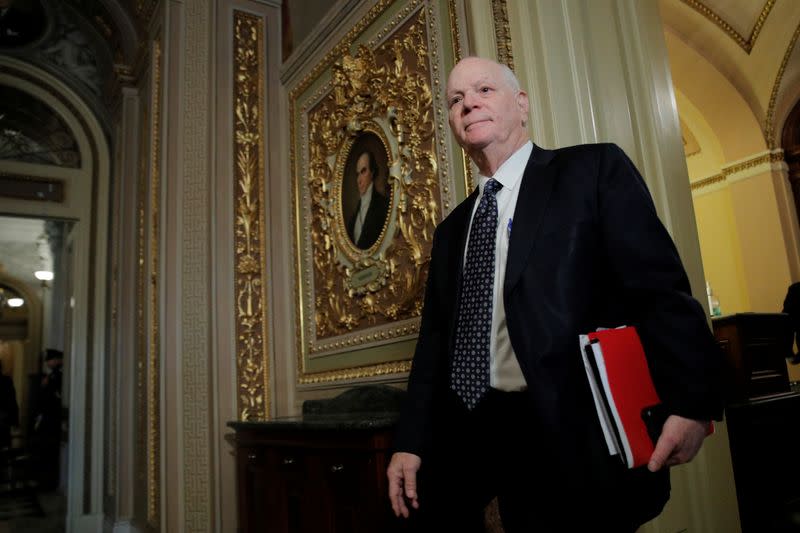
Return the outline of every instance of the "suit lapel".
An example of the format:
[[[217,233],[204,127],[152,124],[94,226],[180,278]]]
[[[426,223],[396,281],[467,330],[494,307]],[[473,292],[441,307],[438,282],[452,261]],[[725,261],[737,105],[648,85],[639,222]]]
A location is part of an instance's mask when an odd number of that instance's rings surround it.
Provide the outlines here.
[[[541,149],[535,145],[525,169],[520,186],[520,190],[514,214],[508,253],[504,287],[504,297],[507,301],[508,296],[517,283],[530,256],[530,251],[538,235],[538,230],[541,224],[555,180],[556,174],[555,169],[547,165],[555,154],[551,151]]]

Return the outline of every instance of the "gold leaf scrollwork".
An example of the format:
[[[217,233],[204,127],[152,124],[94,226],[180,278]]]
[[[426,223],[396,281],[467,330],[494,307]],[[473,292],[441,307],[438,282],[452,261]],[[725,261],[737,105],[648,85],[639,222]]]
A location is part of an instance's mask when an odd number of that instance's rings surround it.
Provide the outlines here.
[[[367,328],[420,316],[433,230],[440,214],[440,199],[429,59],[427,49],[425,11],[421,10],[375,50],[361,44],[355,55],[345,54],[333,65],[329,94],[308,111],[309,146],[306,185],[310,199],[310,231],[314,288],[315,339],[321,340]],[[389,214],[378,240],[366,251],[356,247],[348,236],[342,208],[342,192],[346,163],[356,142],[365,135],[375,136],[385,148],[388,168]]]
[[[269,359],[266,350],[266,324],[263,183],[263,138],[261,134],[261,118],[264,105],[263,72],[263,22],[261,18],[235,10],[234,15],[234,152],[236,156],[234,175],[236,180],[234,238],[237,342],[238,412],[241,420],[255,420],[269,418]]]

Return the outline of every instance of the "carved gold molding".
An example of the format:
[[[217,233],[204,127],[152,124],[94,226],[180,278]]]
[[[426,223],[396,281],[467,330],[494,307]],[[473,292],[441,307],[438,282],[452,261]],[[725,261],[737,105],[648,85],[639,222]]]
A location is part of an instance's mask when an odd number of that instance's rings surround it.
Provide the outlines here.
[[[717,183],[726,182],[726,177],[724,173],[720,173],[691,183],[691,190],[694,191],[710,186]]]
[[[143,25],[143,27],[147,27],[152,17],[156,7],[158,4],[158,0],[136,0],[135,9],[136,13]]]
[[[767,0],[764,5],[748,38],[746,39],[741,35],[728,23],[719,15],[710,8],[698,0],[680,0],[685,4],[704,16],[720,28],[744,50],[749,55],[760,33],[766,19],[775,4],[775,0]]]
[[[365,364],[329,371],[309,371],[306,357],[321,357],[413,337],[417,333],[433,229],[449,203],[451,185],[445,147],[446,117],[440,97],[444,81],[439,55],[441,42],[436,35],[438,6],[433,2],[410,0],[386,18],[372,40],[352,52],[356,40],[392,2],[378,2],[289,93],[290,108],[291,166],[295,173],[293,190],[296,274],[298,383],[307,384],[403,372],[410,368],[410,361]],[[367,250],[358,249],[347,236],[342,184],[358,144],[365,136],[372,137],[385,153],[389,214],[378,240]],[[460,55],[458,30],[450,26],[454,56]],[[452,0],[449,5],[451,22],[455,6]],[[330,78],[322,75],[330,68]]]
[[[691,183],[691,190],[694,191],[719,183],[727,182],[730,176],[759,166],[768,163],[777,163],[785,161],[784,157],[783,150],[776,150],[758,155],[750,159],[727,166],[723,167],[720,173]]]
[[[458,62],[462,59],[461,39],[460,28],[455,0],[449,0],[448,5],[448,11],[450,20],[451,36],[453,43],[454,64]],[[460,152],[462,166],[465,170],[463,174],[464,180],[464,187],[465,195],[469,194],[473,184],[472,168],[466,152],[462,149]]]
[[[450,24],[452,43],[452,50],[454,58],[454,63],[460,61],[462,57],[460,28],[458,21],[457,10],[455,0],[448,0],[448,12]]]
[[[778,148],[775,134],[774,113],[781,82],[790,58],[794,50],[795,45],[800,35],[800,23],[795,30],[789,43],[786,49],[779,69],[773,84],[765,122],[765,138],[768,148],[771,150]]]
[[[160,241],[160,177],[161,155],[160,129],[161,121],[161,41],[157,39],[153,42],[152,53],[152,93],[151,106],[152,112],[150,156],[150,230],[149,234],[150,274],[149,319],[150,328],[147,373],[147,426],[148,459],[147,472],[148,501],[147,510],[148,524],[157,530],[160,524],[159,502],[160,496],[160,339],[159,287],[160,257],[159,251]]]
[[[499,62],[505,64],[512,70],[514,70],[514,64],[512,50],[512,45],[506,0],[492,0],[492,9],[496,38],[497,57]]]
[[[394,323],[419,316],[432,234],[439,216],[438,159],[435,148],[431,85],[427,75],[426,13],[422,10],[375,52],[361,44],[356,56],[346,55],[334,65],[331,92],[308,112],[309,150],[308,175],[305,185],[310,196],[309,222],[313,262],[315,338],[321,341],[320,346],[310,346],[311,352],[322,351],[329,339],[368,327]],[[344,186],[348,162],[356,158],[355,143],[367,137],[377,139],[387,161],[389,213],[380,237],[369,249],[363,250],[355,246],[348,236],[343,205]]]
[[[733,164],[729,166],[723,167],[723,173],[728,176],[745,171],[766,163],[775,163],[784,161],[783,150],[777,150],[777,151],[766,153],[738,163]]]
[[[236,158],[233,174],[236,182],[235,203],[235,290],[236,312],[237,411],[241,420],[262,420],[270,417],[269,362],[267,321],[265,232],[263,179],[264,173],[264,145],[262,126],[265,109],[264,88],[264,23],[262,18],[234,10],[234,151]]]
[[[149,157],[148,150],[149,122],[150,118],[148,102],[144,99],[141,103],[141,112],[139,152],[139,171],[137,191],[137,248],[136,291],[136,329],[137,333],[136,348],[136,402],[137,450],[135,463],[137,492],[141,494],[147,494],[147,471],[146,458],[148,426],[147,421],[147,379],[146,375],[147,359],[147,339],[145,317],[147,297],[145,290],[146,268],[146,252],[145,243],[146,227],[147,177]]]
[[[301,376],[299,382],[304,385],[311,384],[316,384],[334,381],[349,380],[409,372],[411,368],[411,360],[390,363],[386,363],[375,365],[370,365],[348,369],[323,372],[306,373]]]

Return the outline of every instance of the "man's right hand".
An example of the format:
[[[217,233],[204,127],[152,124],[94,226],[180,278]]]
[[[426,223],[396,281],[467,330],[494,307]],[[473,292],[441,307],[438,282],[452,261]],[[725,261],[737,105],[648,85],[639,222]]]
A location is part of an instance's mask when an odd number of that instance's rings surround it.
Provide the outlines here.
[[[414,509],[418,509],[419,505],[417,491],[417,473],[421,465],[421,458],[414,454],[403,452],[398,452],[393,454],[387,470],[387,475],[389,483],[389,496],[392,508],[396,516],[409,517],[409,510],[405,501],[407,497]]]

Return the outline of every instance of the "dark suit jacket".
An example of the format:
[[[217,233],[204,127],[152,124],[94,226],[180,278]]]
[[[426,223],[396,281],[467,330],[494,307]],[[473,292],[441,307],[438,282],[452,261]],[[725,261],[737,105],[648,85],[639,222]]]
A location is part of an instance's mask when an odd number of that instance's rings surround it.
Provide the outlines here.
[[[357,243],[354,239],[354,232],[355,224],[360,208],[360,199],[355,211],[348,221],[347,226],[348,235],[351,241],[355,243],[358,248],[366,249],[373,245],[380,235],[386,220],[389,205],[387,198],[376,191],[373,187],[371,200],[365,216],[361,234]]]
[[[720,379],[722,358],[710,332],[703,309],[690,295],[690,286],[674,244],[659,219],[645,183],[627,156],[614,144],[578,146],[551,151],[534,146],[522,179],[511,232],[503,292],[509,337],[528,385],[528,395],[537,425],[553,456],[546,459],[561,462],[563,476],[574,477],[574,486],[591,490],[648,490],[653,493],[653,513],[657,513],[668,497],[668,474],[654,475],[640,469],[628,471],[607,453],[582,364],[577,336],[603,326],[635,325],[639,330],[659,395],[672,413],[696,419],[721,418],[723,403]],[[425,457],[437,443],[437,423],[448,414],[441,409],[449,387],[449,373],[467,228],[478,189],[441,222],[435,231],[420,333],[408,385],[408,401],[398,426],[396,449]]]

